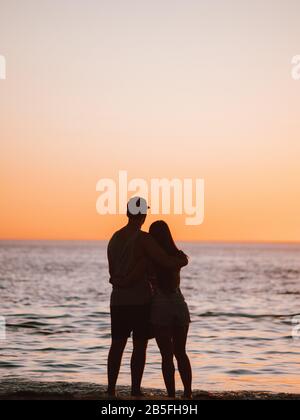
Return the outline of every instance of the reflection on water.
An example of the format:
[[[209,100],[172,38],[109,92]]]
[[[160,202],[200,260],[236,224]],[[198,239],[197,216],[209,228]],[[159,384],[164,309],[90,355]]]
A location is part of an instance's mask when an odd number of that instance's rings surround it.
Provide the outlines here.
[[[290,392],[300,392],[300,341],[292,338],[292,317],[299,314],[300,274],[300,246],[268,245],[226,245],[182,244],[183,249],[190,255],[190,266],[183,271],[182,288],[190,307],[193,321],[188,345],[194,370],[194,388],[221,390],[264,390]],[[0,272],[1,314],[7,318],[7,340],[1,342],[0,372],[2,377],[50,380],[106,382],[106,359],[110,338],[109,299],[110,287],[108,283],[105,244],[100,242],[56,242],[0,242]],[[160,358],[155,344],[152,340],[149,345],[148,362],[144,382],[145,386],[163,388],[160,368]],[[129,384],[130,345],[126,352],[119,383]]]

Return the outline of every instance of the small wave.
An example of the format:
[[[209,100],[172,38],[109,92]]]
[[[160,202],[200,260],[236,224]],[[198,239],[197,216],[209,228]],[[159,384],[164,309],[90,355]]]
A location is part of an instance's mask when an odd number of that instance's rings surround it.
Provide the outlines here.
[[[7,323],[7,327],[10,328],[23,328],[34,329],[44,327],[49,327],[49,325],[48,324],[36,321],[28,321],[30,322],[26,322],[15,324],[11,323]]]
[[[256,371],[252,371],[244,369],[237,369],[235,370],[231,370],[227,371],[227,374],[232,375],[239,375],[237,376],[246,375],[257,375],[260,373]]]
[[[43,319],[47,320],[52,319],[60,319],[72,317],[72,314],[54,315],[44,315],[40,314],[24,313],[13,313],[8,315],[13,318],[20,318],[34,320],[38,320]]]
[[[217,318],[221,317],[230,318],[241,318],[260,319],[281,319],[292,318],[300,315],[299,313],[295,314],[258,314],[260,315],[252,314],[241,313],[221,312],[206,312],[202,314],[198,314],[197,316],[201,318],[210,318],[208,317]]]
[[[284,295],[300,295],[300,291],[294,291],[296,292],[292,291],[286,291],[284,292],[280,292],[277,294]]]
[[[282,355],[286,356],[295,355],[297,356],[300,355],[300,353],[291,351],[277,351],[273,350],[275,351],[267,351],[266,350],[265,355]]]
[[[54,369],[78,369],[82,367],[80,364],[72,363],[58,363],[46,362],[42,364],[44,365],[51,368],[51,370]]]
[[[36,352],[74,352],[78,350],[74,348],[62,348],[52,347],[48,347],[46,348],[42,348],[33,350]]]
[[[110,316],[110,313],[108,311],[104,312],[100,312],[100,311],[98,312],[94,312],[90,314],[89,315],[90,318],[108,317]]]
[[[10,362],[0,361],[0,368],[10,368],[8,369],[20,368],[21,366],[22,365],[12,362]]]
[[[38,333],[39,334],[48,336],[49,335],[65,334],[69,334],[73,333],[72,328],[74,327],[69,327],[69,329],[64,329],[46,330],[39,330]]]
[[[265,271],[265,275],[269,278],[275,279],[279,279],[288,280],[295,279],[299,278],[300,274],[300,273],[298,270],[292,269],[286,269],[279,267],[274,269]]]
[[[29,330],[33,334],[48,336],[52,335],[63,334],[70,334],[74,331],[75,327],[70,325],[59,326],[47,323],[40,322],[36,321],[27,321],[29,322],[11,323],[6,324],[7,329],[14,330]]]

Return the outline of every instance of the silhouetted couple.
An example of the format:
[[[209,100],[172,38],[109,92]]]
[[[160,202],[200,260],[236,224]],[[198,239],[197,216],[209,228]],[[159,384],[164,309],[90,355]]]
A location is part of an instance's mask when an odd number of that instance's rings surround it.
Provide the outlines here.
[[[147,215],[148,206],[144,199],[136,197],[129,201],[127,208],[128,224],[114,234],[108,245],[108,254],[110,277],[110,281],[113,287],[111,298],[111,314],[112,342],[108,359],[108,392],[110,396],[115,396],[117,379],[119,374],[123,353],[129,337],[133,335],[133,351],[131,360],[132,396],[141,397],[141,384],[145,366],[148,340],[155,337],[162,356],[162,371],[169,398],[175,398],[175,377],[174,356],[177,360],[178,367],[184,387],[184,398],[192,398],[192,374],[190,362],[186,352],[186,344],[190,321],[189,310],[180,289],[180,269],[188,264],[188,257],[176,247],[168,226],[165,222],[159,221],[152,224],[148,233],[141,230]]]

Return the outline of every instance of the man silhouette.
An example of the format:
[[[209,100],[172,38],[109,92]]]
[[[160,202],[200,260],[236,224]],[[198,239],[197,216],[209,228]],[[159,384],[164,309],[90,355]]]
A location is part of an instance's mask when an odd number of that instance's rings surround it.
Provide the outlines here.
[[[147,344],[150,337],[150,318],[151,312],[152,290],[147,274],[147,264],[151,261],[166,268],[177,269],[187,264],[186,258],[169,257],[148,233],[141,231],[147,215],[148,208],[146,200],[140,197],[133,197],[127,205],[127,213],[128,221],[127,225],[113,235],[108,246],[108,254],[110,281],[113,286],[111,297],[111,324],[112,342],[108,359],[108,392],[109,396],[115,396],[117,382],[123,354],[129,337],[133,334],[133,350],[131,364],[132,396],[138,397],[142,395],[141,390],[141,384],[145,366]]]

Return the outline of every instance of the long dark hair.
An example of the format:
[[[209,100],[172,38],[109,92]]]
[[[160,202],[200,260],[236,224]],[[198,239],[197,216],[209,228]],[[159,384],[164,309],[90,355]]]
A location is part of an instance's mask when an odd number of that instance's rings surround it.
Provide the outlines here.
[[[163,221],[155,221],[150,227],[149,232],[151,235],[164,250],[167,254],[171,256],[175,256],[182,252],[177,248],[177,247],[172,236],[170,229],[167,223]]]
[[[185,254],[177,248],[168,225],[163,221],[158,221],[153,223],[150,227],[149,232],[151,235],[166,253],[170,256],[185,256]],[[160,290],[167,294],[171,293],[179,287],[180,287],[180,280],[179,276],[174,275],[174,270],[165,268],[158,265],[154,265],[154,272],[156,276]]]

